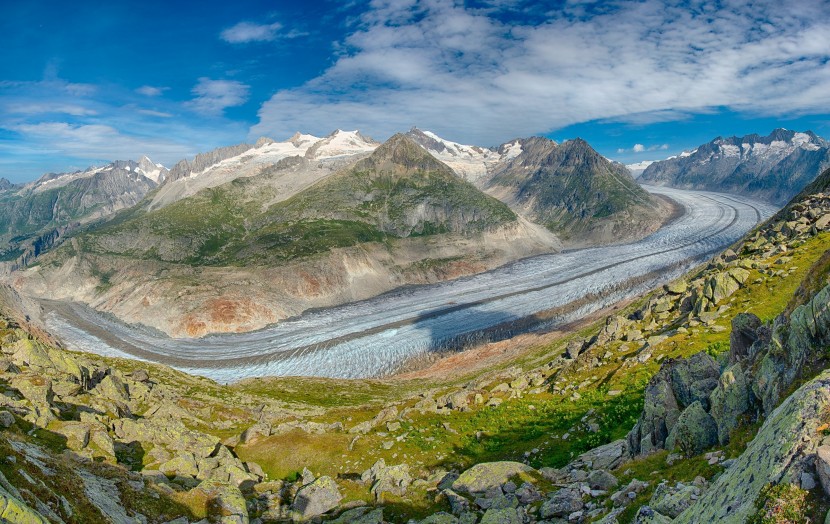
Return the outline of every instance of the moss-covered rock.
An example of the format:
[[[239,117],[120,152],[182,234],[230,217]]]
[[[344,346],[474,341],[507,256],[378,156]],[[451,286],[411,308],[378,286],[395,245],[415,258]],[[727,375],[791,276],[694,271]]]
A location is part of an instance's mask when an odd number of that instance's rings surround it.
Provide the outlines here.
[[[496,462],[480,463],[464,471],[452,484],[452,489],[457,492],[474,494],[475,493],[483,493],[494,487],[500,487],[513,478],[536,471],[532,468],[522,463],[506,461]]]
[[[684,410],[666,441],[666,450],[678,449],[690,456],[698,454],[707,448],[717,443],[718,437],[718,428],[714,419],[704,409],[700,402],[696,401]]]
[[[750,387],[740,363],[736,363],[724,371],[720,377],[717,388],[712,393],[710,397],[710,414],[717,424],[718,440],[722,445],[728,442],[732,431],[736,428],[740,417],[750,409]]]
[[[755,503],[763,487],[770,483],[794,482],[806,470],[820,442],[815,437],[819,426],[825,422],[826,411],[830,406],[830,372],[825,372],[800,388],[773,411],[745,452],[718,478],[701,498],[675,520],[675,524],[688,524],[704,522],[743,523],[755,510]]]
[[[0,486],[0,520],[5,523],[14,524],[48,524],[48,521],[39,513]]]

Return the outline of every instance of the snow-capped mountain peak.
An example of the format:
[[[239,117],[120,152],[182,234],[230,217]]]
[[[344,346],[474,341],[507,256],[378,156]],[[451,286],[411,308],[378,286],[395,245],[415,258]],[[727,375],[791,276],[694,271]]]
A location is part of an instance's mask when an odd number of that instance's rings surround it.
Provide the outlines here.
[[[321,160],[354,155],[357,154],[370,153],[376,149],[380,144],[374,140],[364,136],[358,130],[350,131],[345,131],[338,129],[329,135],[313,144],[309,149],[306,156],[317,160]],[[310,135],[299,135],[300,138],[304,137],[310,137]]]
[[[461,144],[442,138],[433,132],[421,130],[414,127],[406,134],[439,160],[446,164],[459,176],[474,184],[478,183],[487,177],[490,167],[499,162],[512,159],[519,155],[522,151],[521,143],[517,140],[502,146],[496,151],[486,148]]]

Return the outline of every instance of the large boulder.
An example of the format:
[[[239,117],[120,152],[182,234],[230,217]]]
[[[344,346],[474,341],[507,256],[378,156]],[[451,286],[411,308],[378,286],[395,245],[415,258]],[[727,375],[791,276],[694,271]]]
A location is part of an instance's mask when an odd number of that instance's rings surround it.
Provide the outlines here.
[[[720,373],[718,365],[713,358],[703,351],[685,359],[671,359],[665,362],[646,387],[643,411],[637,423],[627,437],[629,451],[631,455],[645,454],[656,449],[660,449],[666,447],[666,440],[677,422],[683,410],[694,403],[700,403],[704,408],[708,407],[710,394],[717,386]]]
[[[242,493],[238,487],[229,485],[215,481],[204,481],[195,489],[204,493],[208,500],[207,508],[209,521],[221,524],[249,524],[250,521],[246,501]]]
[[[689,456],[699,454],[704,450],[718,443],[718,428],[714,419],[704,409],[700,402],[696,401],[682,412],[666,441],[666,449],[672,450],[677,448]]]
[[[401,497],[405,495],[409,486],[412,482],[412,478],[409,472],[409,464],[400,464],[393,466],[385,467],[379,470],[375,475],[375,480],[370,490],[374,495],[377,501],[383,501],[384,495],[388,493]]]
[[[830,285],[817,293],[811,300],[795,309],[788,321],[780,316],[775,322],[771,338],[760,358],[760,363],[755,364],[756,371],[753,383],[753,392],[760,401],[766,414],[770,414],[780,402],[783,395],[806,368],[812,367],[825,353],[825,349],[830,343]]]
[[[311,483],[299,489],[295,497],[292,505],[292,509],[297,520],[307,520],[326,513],[331,510],[337,507],[342,499],[342,496],[336,483],[331,477],[323,476]]]
[[[473,494],[483,493],[493,488],[500,487],[507,483],[510,480],[527,473],[536,472],[533,468],[522,463],[506,461],[494,462],[477,464],[462,473],[452,484],[452,489],[457,492]]]
[[[635,516],[633,523],[636,524],[672,524],[672,519],[660,513],[649,506],[642,506]]]
[[[578,468],[585,465],[588,469],[601,470],[610,470],[614,469],[622,463],[628,456],[628,442],[624,439],[620,439],[610,443],[594,448],[578,456],[576,460],[572,462],[573,466]]]
[[[724,371],[719,380],[717,388],[713,391],[710,397],[710,414],[717,424],[718,440],[721,444],[725,444],[729,441],[732,431],[737,427],[740,417],[750,409],[750,395],[751,389],[740,363],[736,363]]]
[[[672,389],[670,368],[664,364],[646,387],[645,391],[644,408],[637,423],[628,436],[628,446],[632,455],[644,454],[664,446],[665,441],[680,415],[681,411]]]
[[[674,524],[688,524],[706,522],[744,522],[755,512],[755,503],[762,488],[769,483],[797,483],[803,473],[809,472],[820,442],[816,437],[817,431],[830,407],[830,371],[826,371],[800,388],[772,412],[746,450],[712,485],[697,502],[678,516]]]
[[[699,352],[685,359],[678,359],[671,368],[671,378],[673,391],[679,406],[686,407],[696,402],[701,402],[707,409],[710,395],[717,385],[720,372],[718,364],[711,356],[704,352]]]

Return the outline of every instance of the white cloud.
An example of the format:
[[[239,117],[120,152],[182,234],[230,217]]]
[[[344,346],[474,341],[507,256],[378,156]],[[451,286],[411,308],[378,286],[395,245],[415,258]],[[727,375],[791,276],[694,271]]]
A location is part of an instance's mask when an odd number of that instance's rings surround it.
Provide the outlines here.
[[[492,13],[500,4],[492,1],[490,9],[472,9],[448,0],[375,0],[362,18],[358,30],[336,45],[341,54],[327,71],[298,88],[279,91],[259,108],[259,120],[249,135],[288,136],[296,129],[323,134],[333,127],[358,128],[380,138],[415,124],[467,143],[496,144],[511,137],[551,131],[575,123],[597,120],[629,122],[665,121],[722,108],[762,115],[825,112],[830,105],[830,67],[830,6],[827,1],[797,0],[783,10],[779,1],[765,0],[751,3],[727,0],[718,11],[706,4],[691,6],[679,0],[625,0],[612,4],[582,5],[578,14],[551,13],[546,21],[532,24],[506,24]]]
[[[248,22],[240,22],[233,26],[222,31],[219,37],[223,40],[230,43],[242,43],[268,41],[274,41],[278,36],[278,31],[283,27],[281,23],[263,24],[259,24]]]
[[[633,145],[633,147],[629,149],[625,148],[618,148],[616,152],[620,154],[627,153],[638,153],[668,150],[670,145],[666,144],[653,145],[646,147],[645,145],[637,143]]]
[[[43,150],[47,150],[54,154],[61,154],[77,158],[118,159],[137,158],[136,152],[151,152],[157,156],[181,158],[193,152],[190,147],[163,139],[137,136],[122,133],[112,126],[97,124],[82,125],[65,122],[46,122],[35,124],[24,124],[11,128],[27,137],[31,144],[38,144]]]
[[[220,115],[225,108],[238,106],[243,104],[247,101],[249,93],[249,86],[238,81],[228,80],[214,80],[203,76],[194,87],[191,92],[197,97],[187,103],[188,107],[200,113],[207,115]]]
[[[146,85],[138,88],[136,90],[137,93],[150,97],[154,97],[159,96],[165,91],[169,89],[168,87],[159,87]]]

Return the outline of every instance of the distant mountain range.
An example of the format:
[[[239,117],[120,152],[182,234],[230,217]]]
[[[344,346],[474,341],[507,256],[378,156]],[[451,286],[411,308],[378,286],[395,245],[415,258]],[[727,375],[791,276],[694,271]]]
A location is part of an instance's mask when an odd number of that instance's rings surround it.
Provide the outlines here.
[[[563,240],[570,245],[616,241],[642,235],[659,227],[669,210],[638,186],[622,165],[610,163],[580,139],[559,144],[543,138],[518,139],[492,149],[453,143],[429,132],[413,129],[381,144],[354,131],[337,131],[324,138],[298,134],[283,143],[267,139],[204,153],[158,173],[155,179],[145,177],[147,189],[135,201],[91,224],[73,231],[68,242],[41,256],[38,271],[16,271],[15,280],[26,293],[82,301],[131,322],[144,322],[176,336],[197,336],[212,332],[254,329],[306,310],[366,298],[405,284],[432,282],[487,270],[519,258],[561,249]]]
[[[167,169],[143,156],[139,161],[117,161],[105,166],[69,173],[50,173],[33,182],[23,185],[12,185],[5,178],[0,184],[0,261],[21,265],[49,247],[69,229],[133,206],[139,202],[151,191],[166,180],[168,173]]]
[[[783,204],[797,194],[821,172],[830,166],[830,143],[811,132],[797,132],[784,129],[777,129],[764,138],[754,133],[743,137],[717,138],[691,151],[669,159],[652,163],[642,173],[640,181],[652,184],[667,185],[680,188],[699,189],[739,193],[767,200],[777,204]]]

